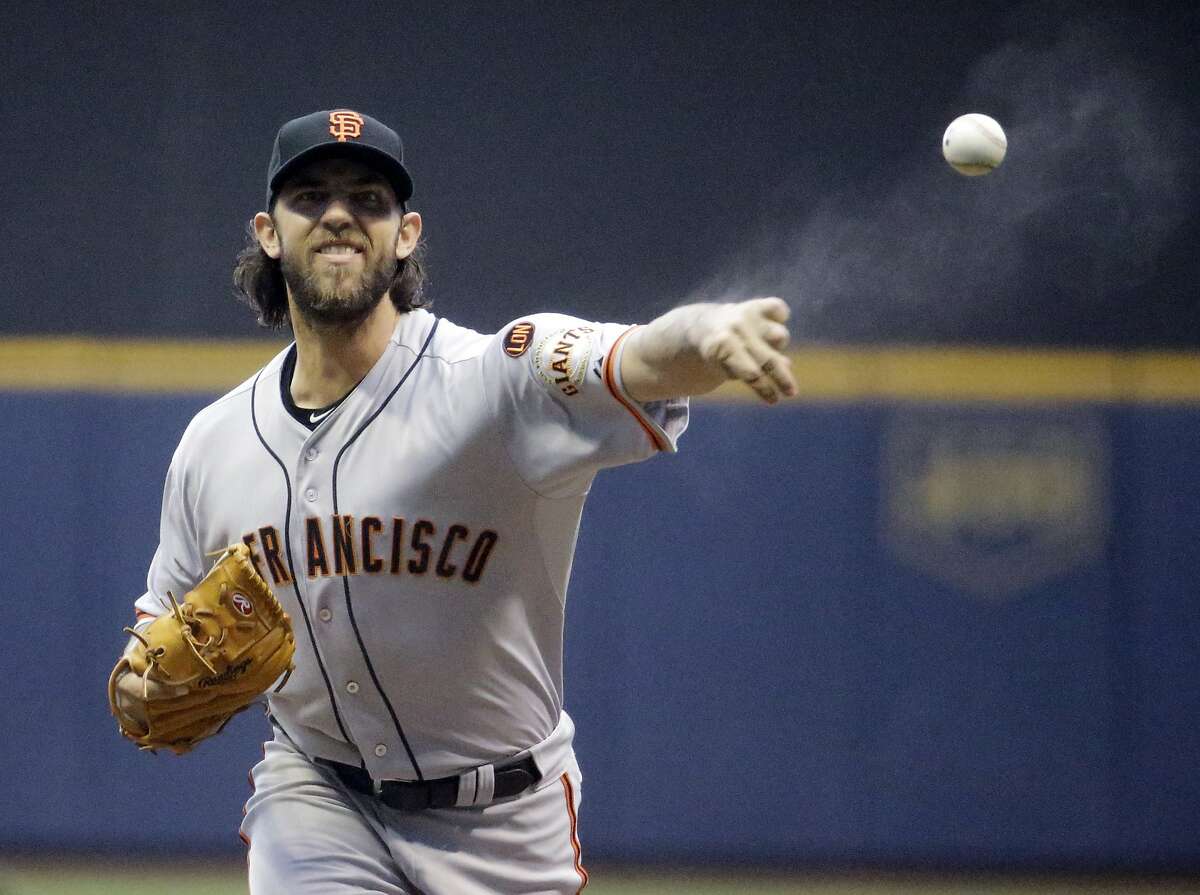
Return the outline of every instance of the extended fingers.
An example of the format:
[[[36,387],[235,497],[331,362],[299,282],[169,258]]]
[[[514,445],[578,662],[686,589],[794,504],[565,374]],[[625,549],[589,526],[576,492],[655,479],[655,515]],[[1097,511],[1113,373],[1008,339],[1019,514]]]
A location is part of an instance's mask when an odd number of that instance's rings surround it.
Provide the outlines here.
[[[772,349],[765,343],[757,344],[752,343],[747,346],[747,351],[756,363],[758,368],[769,382],[772,396],[764,399],[773,404],[779,395],[790,397],[796,395],[797,385],[791,367],[790,359],[785,355]],[[761,396],[762,392],[755,389]]]
[[[788,358],[760,341],[747,341],[735,346],[732,345],[718,357],[719,362],[727,377],[746,383],[762,400],[772,404],[777,402],[781,396],[793,396],[797,389]]]
[[[745,383],[765,402],[773,404],[782,396],[796,395],[797,388],[789,360],[783,352],[791,336],[785,322],[791,313],[786,303],[777,298],[761,298],[725,306],[720,312],[719,323],[710,334],[707,351],[702,352],[719,366],[727,377]]]
[[[752,389],[765,401],[772,404],[779,399],[769,372],[763,370],[761,365],[745,347],[731,351],[719,361],[721,366],[728,378],[743,382]]]
[[[790,360],[782,353],[790,340],[790,334],[786,322],[790,315],[790,309],[784,300],[772,297],[747,301],[744,306],[751,320],[742,328],[746,351],[759,371],[769,380],[766,384],[759,382],[754,391],[770,403],[774,403],[779,395],[792,396],[796,394],[797,386],[791,368]]]

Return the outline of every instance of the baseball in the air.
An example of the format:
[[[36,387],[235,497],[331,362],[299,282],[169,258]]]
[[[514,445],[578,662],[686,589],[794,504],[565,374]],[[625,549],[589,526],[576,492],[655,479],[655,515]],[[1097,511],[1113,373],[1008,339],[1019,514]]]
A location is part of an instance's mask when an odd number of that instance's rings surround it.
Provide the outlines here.
[[[1002,163],[1007,150],[1007,138],[999,123],[989,116],[978,113],[968,113],[953,120],[945,132],[942,143],[942,151],[946,160],[956,171],[967,176],[977,176],[986,174]]]

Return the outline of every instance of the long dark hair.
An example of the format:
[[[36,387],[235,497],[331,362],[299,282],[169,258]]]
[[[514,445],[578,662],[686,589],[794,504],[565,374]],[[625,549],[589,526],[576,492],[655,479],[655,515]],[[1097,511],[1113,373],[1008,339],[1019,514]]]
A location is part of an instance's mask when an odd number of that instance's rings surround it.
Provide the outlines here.
[[[248,243],[237,255],[233,276],[237,297],[256,311],[260,325],[276,329],[289,323],[287,291],[279,260],[269,257],[257,241],[252,224],[248,228]],[[403,313],[428,304],[423,292],[426,277],[423,262],[424,246],[419,242],[411,254],[398,262],[397,268],[388,288],[388,294],[397,311]]]

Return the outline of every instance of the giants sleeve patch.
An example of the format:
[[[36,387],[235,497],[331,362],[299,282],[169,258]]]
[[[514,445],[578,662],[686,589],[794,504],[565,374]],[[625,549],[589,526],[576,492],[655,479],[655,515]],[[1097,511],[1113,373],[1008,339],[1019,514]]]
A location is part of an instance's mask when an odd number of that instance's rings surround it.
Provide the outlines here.
[[[527,322],[520,322],[513,325],[504,337],[503,346],[505,352],[509,357],[519,358],[527,351],[532,341],[535,327],[533,323]]]
[[[556,331],[542,339],[535,350],[533,363],[539,377],[549,385],[553,386],[566,396],[573,396],[578,393],[584,380],[593,349],[594,328],[582,325]]]

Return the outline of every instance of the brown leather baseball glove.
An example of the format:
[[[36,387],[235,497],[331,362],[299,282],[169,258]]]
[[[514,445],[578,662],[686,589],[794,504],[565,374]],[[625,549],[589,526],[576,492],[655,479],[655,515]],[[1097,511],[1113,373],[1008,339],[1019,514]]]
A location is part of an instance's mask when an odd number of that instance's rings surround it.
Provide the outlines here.
[[[108,685],[110,707],[117,718],[120,732],[144,749],[169,748],[179,755],[189,751],[200,741],[219,732],[233,715],[246,708],[293,667],[294,641],[290,620],[252,563],[248,546],[239,543],[226,549],[200,583],[179,602],[169,593],[173,608],[140,632],[125,628],[137,640],[113,668]],[[143,700],[134,711],[117,692],[117,682],[127,670],[140,675]],[[181,694],[167,697],[151,697],[150,682],[165,685],[154,690]]]

